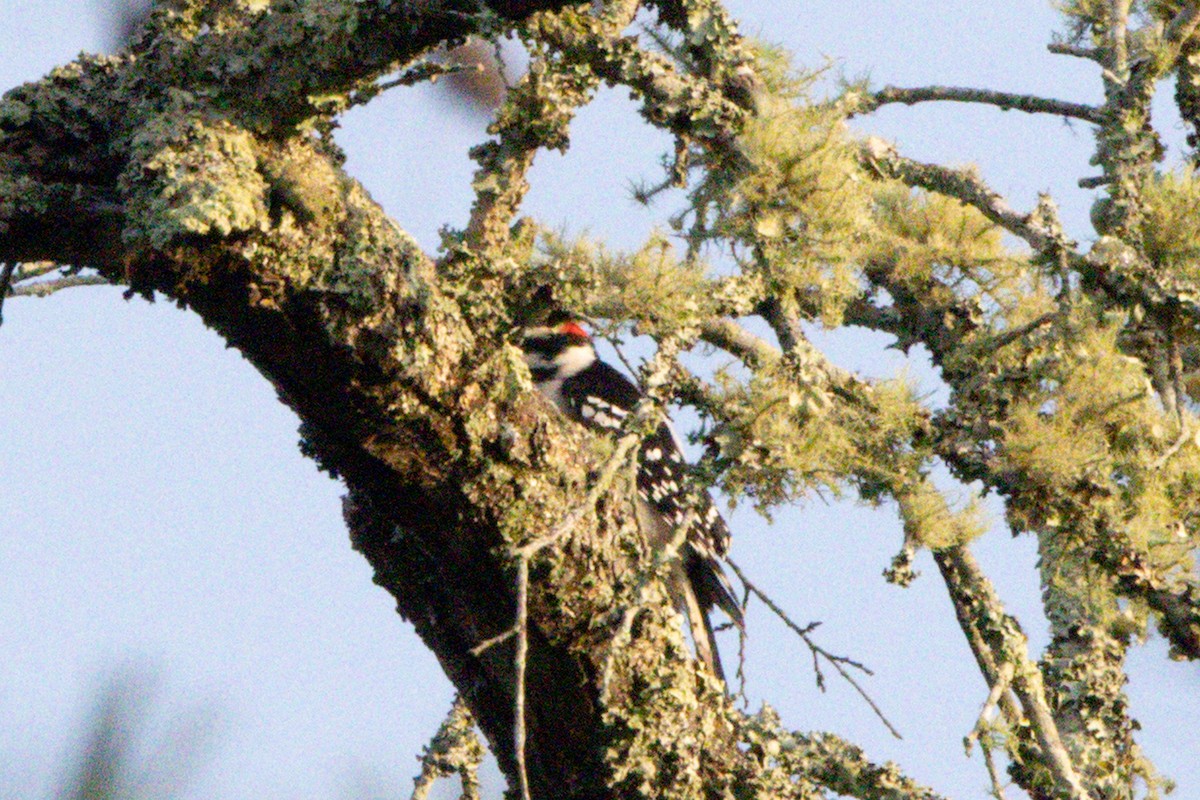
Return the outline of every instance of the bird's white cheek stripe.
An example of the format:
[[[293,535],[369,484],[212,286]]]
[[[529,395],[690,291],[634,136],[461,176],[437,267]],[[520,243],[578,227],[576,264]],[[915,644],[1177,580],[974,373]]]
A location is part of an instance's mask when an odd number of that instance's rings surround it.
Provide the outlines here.
[[[557,377],[564,379],[569,378],[588,368],[596,359],[594,351],[590,346],[577,345],[566,348],[553,360],[559,371]]]

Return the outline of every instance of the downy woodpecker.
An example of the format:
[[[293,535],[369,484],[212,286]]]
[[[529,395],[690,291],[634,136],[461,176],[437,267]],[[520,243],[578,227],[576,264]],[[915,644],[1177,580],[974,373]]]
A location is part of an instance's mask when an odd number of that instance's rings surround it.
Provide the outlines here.
[[[661,550],[674,540],[680,525],[688,526],[669,578],[672,601],[687,619],[697,655],[717,677],[725,680],[708,613],[714,605],[720,607],[740,628],[743,624],[742,609],[718,561],[727,551],[730,535],[725,522],[707,492],[690,490],[686,478],[687,467],[678,440],[665,422],[641,442],[638,454],[635,505],[640,529],[651,547]],[[589,335],[577,324],[571,321],[525,329],[523,349],[536,387],[567,416],[591,429],[614,435],[620,430],[623,420],[643,396],[637,386],[613,367],[598,358]]]

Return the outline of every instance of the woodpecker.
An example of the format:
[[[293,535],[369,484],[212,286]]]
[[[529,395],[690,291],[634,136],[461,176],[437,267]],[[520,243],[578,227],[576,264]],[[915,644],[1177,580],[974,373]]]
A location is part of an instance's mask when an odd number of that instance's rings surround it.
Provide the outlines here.
[[[676,607],[687,619],[698,658],[723,682],[724,678],[709,613],[713,606],[721,608],[740,629],[743,625],[743,610],[718,560],[727,552],[730,535],[726,523],[707,492],[690,490],[686,478],[687,466],[678,440],[666,421],[640,443],[637,462],[635,506],[640,529],[651,547],[662,549],[675,539],[680,526],[687,525],[677,559],[671,569],[669,590]],[[573,320],[524,330],[523,349],[536,387],[569,418],[593,430],[615,435],[626,417],[643,396],[638,387],[615,368],[599,359],[588,333]]]

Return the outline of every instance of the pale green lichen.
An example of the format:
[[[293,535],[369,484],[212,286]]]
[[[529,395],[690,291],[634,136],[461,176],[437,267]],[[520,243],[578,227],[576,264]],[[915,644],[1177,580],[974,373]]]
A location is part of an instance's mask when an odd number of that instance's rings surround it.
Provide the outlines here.
[[[199,237],[229,238],[263,230],[268,226],[268,183],[258,168],[258,148],[252,135],[222,120],[205,121],[182,111],[164,114],[142,126],[131,142],[131,163],[122,178],[122,187],[128,199],[130,219],[138,222],[126,230],[126,239],[160,250],[195,241]]]

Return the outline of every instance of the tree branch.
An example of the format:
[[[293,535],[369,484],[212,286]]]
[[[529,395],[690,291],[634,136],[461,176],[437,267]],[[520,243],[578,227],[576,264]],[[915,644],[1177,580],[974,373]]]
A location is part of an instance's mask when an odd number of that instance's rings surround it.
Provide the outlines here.
[[[1166,27],[1165,32],[1165,42],[1176,48],[1182,46],[1193,34],[1200,23],[1200,3],[1194,2],[1185,2],[1176,13]]]
[[[1043,763],[1052,771],[1057,787],[1055,796],[1069,797],[1073,800],[1087,800],[1088,795],[1059,735],[1058,728],[1046,698],[1040,670],[1027,656],[1027,641],[1017,622],[1005,612],[990,583],[983,575],[974,559],[963,546],[933,552],[958,614],[959,620],[973,648],[985,644],[990,653],[975,653],[981,664],[995,664],[984,672],[990,688],[995,687],[1005,673],[1005,664],[1011,665],[1012,673],[1011,683],[1043,755]],[[1032,787],[1022,782],[1027,791]]]
[[[433,47],[523,19],[536,12],[557,10],[573,4],[572,0],[408,0],[328,3],[318,15],[304,3],[273,4],[269,9],[237,11],[234,24],[229,20],[205,35],[179,39],[172,29],[197,20],[181,19],[164,8],[153,13],[148,27],[131,47],[148,70],[168,86],[181,85],[188,75],[203,75],[216,104],[243,111],[242,123],[264,132],[278,131],[346,107],[347,99],[338,95],[387,73]],[[248,54],[270,54],[269,58],[244,57]]]
[[[1098,125],[1103,121],[1102,111],[1093,106],[1048,98],[997,91],[961,87],[933,86],[914,88],[888,86],[879,91],[866,95],[855,108],[855,114],[871,113],[884,105],[897,103],[912,105],[923,102],[940,101],[986,104],[1005,110],[1017,110],[1029,113],[1041,113],[1077,119]]]
[[[900,156],[892,145],[873,136],[862,145],[861,157],[865,168],[879,175],[898,180],[907,185],[921,188],[955,198],[975,208],[991,221],[1024,240],[1037,252],[1046,252],[1061,245],[1061,240],[1050,230],[1042,226],[1030,215],[1023,215],[1015,211],[1001,195],[990,188],[972,169],[954,169],[934,164],[924,163]]]
[[[63,277],[51,280],[32,282],[14,287],[11,292],[11,296],[45,297],[64,289],[82,286],[112,285],[110,281],[102,277],[93,275],[68,275]]]
[[[550,437],[542,401],[518,391],[499,341],[477,339],[486,330],[463,324],[457,304],[446,296],[431,262],[338,167],[337,155],[309,135],[277,140],[231,124],[204,103],[221,93],[205,82],[235,80],[226,72],[177,74],[184,106],[162,114],[157,77],[164,73],[168,52],[135,60],[83,59],[51,80],[26,85],[6,96],[0,140],[0,261],[50,260],[98,269],[104,278],[146,293],[161,292],[191,309],[250,360],[301,418],[305,451],[348,485],[347,518],[355,544],[468,702],[513,786],[517,786],[513,739],[515,674],[509,647],[474,655],[470,648],[511,626],[513,597],[506,575],[504,517],[518,494],[554,518],[586,475],[587,450],[568,434]],[[533,798],[603,795],[605,773],[597,692],[586,678],[586,654],[567,650],[567,629],[600,614],[576,593],[576,621],[547,612],[538,589],[530,592],[528,680],[529,785]],[[378,65],[423,46],[404,37],[416,25],[426,40],[473,28],[478,18],[441,15],[430,22],[409,4],[346,3],[346,13],[411,14]],[[317,76],[309,49],[333,46],[320,36],[287,45],[297,69]],[[149,46],[193,52],[212,46],[160,35]],[[303,23],[283,5],[257,23],[269,27]],[[265,37],[262,50],[242,49],[247,64],[271,61],[274,38]],[[258,107],[286,108],[286,92],[280,87]],[[346,86],[347,74],[314,78]],[[538,487],[537,499],[516,486]]]
[[[1087,60],[1098,61],[1101,57],[1101,52],[1097,48],[1089,47],[1085,47],[1075,44],[1058,41],[1047,44],[1047,50],[1054,54],[1065,55]]]

